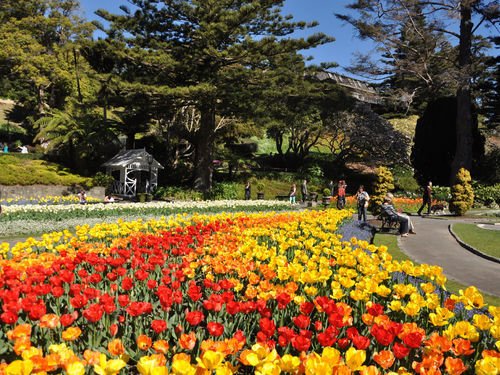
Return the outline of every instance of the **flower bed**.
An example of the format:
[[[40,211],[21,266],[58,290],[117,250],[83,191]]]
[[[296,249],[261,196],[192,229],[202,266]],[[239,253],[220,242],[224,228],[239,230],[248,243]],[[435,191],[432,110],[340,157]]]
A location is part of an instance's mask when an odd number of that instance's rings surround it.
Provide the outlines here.
[[[0,367],[6,374],[55,373],[82,374],[93,371],[98,374],[146,374],[245,373],[277,374],[281,373],[334,374],[428,373],[447,372],[451,374],[470,373],[489,374],[499,366],[500,308],[484,306],[481,294],[472,287],[446,300],[440,288],[446,280],[439,267],[394,262],[384,246],[378,247],[356,239],[342,242],[336,232],[340,224],[351,215],[350,211],[325,210],[296,213],[249,214],[179,217],[162,220],[80,227],[75,236],[65,232],[48,235],[42,240],[19,244],[2,255],[0,280],[0,358],[7,360]]]
[[[41,197],[19,198],[19,197],[0,200],[0,204],[3,206],[9,206],[16,205],[20,206],[29,205],[60,205],[75,204],[79,203],[79,199],[77,195],[68,195],[66,196],[51,196]],[[103,200],[92,197],[87,197],[87,203],[99,203]]]
[[[422,198],[412,198],[398,197],[394,197],[393,203],[397,210],[404,212],[415,212],[419,209],[422,204]],[[351,208],[356,208],[356,198],[353,196],[347,196],[346,199],[346,207]],[[336,198],[334,198],[334,204],[336,204]]]
[[[0,217],[0,221],[25,220],[47,220],[58,221],[77,218],[96,218],[124,216],[141,214],[146,215],[156,214],[157,215],[170,215],[180,213],[210,213],[223,211],[230,212],[234,212],[243,210],[248,211],[277,210],[291,209],[289,202],[255,200],[251,201],[237,200],[221,200],[219,201],[186,201],[172,202],[122,203],[105,204],[103,203],[82,205],[78,204],[56,205],[13,205],[4,207]]]

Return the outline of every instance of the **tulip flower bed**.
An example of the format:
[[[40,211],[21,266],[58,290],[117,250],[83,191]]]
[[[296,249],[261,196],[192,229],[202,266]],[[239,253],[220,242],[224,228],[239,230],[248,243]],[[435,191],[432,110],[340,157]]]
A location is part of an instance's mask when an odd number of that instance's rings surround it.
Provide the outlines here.
[[[393,203],[397,210],[404,212],[417,212],[422,204],[422,198],[412,198],[398,197],[394,197]],[[355,209],[357,204],[356,198],[353,196],[347,196],[346,199],[346,207]],[[337,205],[336,204],[336,198],[334,198],[333,204]]]
[[[48,205],[44,204],[32,205],[13,205],[4,207],[0,218],[0,222],[20,220],[37,220],[42,221],[46,220],[57,221],[78,218],[98,218],[124,216],[141,214],[148,215],[170,215],[180,213],[210,213],[223,211],[230,212],[242,211],[285,210],[290,210],[291,206],[288,202],[269,200],[220,200],[218,201],[181,201],[177,202],[121,203],[106,204],[102,203],[82,205],[78,204],[56,205]]]
[[[75,374],[230,374],[237,373],[280,374],[391,374],[459,374],[463,373],[494,374],[500,366],[500,307],[484,306],[481,294],[473,287],[449,298],[440,290],[445,280],[440,267],[394,262],[384,246],[376,247],[360,240],[341,241],[337,229],[352,215],[351,211],[326,210],[289,213],[245,214],[181,217],[143,222],[104,224],[92,228],[81,226],[75,236],[58,232],[43,239],[3,249],[0,265],[0,356],[5,362],[0,365],[0,374],[62,373]]]
[[[19,205],[58,205],[75,204],[79,203],[79,197],[76,195],[68,195],[66,196],[50,196],[40,197],[20,198],[18,197],[14,198],[0,199],[0,203],[2,206]],[[87,203],[97,203],[102,202],[102,200],[92,197],[87,197]]]

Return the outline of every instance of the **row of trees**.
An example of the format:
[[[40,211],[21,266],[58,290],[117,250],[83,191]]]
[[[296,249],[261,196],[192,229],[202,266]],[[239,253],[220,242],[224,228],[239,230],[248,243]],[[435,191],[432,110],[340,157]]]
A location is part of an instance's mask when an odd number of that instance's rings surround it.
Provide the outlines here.
[[[98,11],[106,26],[97,22],[91,23],[77,16],[78,0],[4,0],[0,5],[0,38],[4,47],[0,52],[0,95],[14,98],[19,103],[9,116],[22,123],[38,141],[50,140],[49,146],[62,155],[70,166],[83,170],[89,165],[97,165],[119,147],[118,136],[125,135],[128,149],[134,147],[139,134],[164,164],[182,169],[187,160],[192,163],[193,185],[204,192],[212,186],[212,160],[219,144],[235,142],[246,136],[267,134],[275,140],[278,153],[290,162],[303,161],[317,144],[324,143],[339,164],[354,156],[383,160],[406,160],[409,140],[392,129],[388,123],[368,108],[358,105],[336,85],[314,79],[316,72],[331,65],[307,66],[303,52],[334,40],[319,32],[305,39],[292,37],[295,30],[315,27],[314,23],[297,22],[282,14],[283,0],[130,0],[120,14]],[[427,1],[406,0],[392,1],[363,0],[349,6],[359,11],[359,18],[337,15],[357,27],[361,36],[375,39],[384,50],[384,69],[380,70],[363,57],[354,70],[384,77],[383,92],[400,94],[397,104],[407,103],[406,111],[420,111],[427,101],[455,90],[459,101],[457,116],[457,144],[454,165],[469,167],[472,152],[467,142],[472,122],[470,111],[476,73],[487,64],[498,73],[498,65],[479,53],[486,40],[480,39],[473,49],[472,11],[495,23],[498,19],[498,7],[481,1],[461,1],[457,3],[464,26],[460,30],[458,47],[449,42],[432,13],[451,8],[453,0]],[[481,107],[491,111],[496,81],[484,78],[491,85]],[[93,34],[97,27],[105,35],[95,41]],[[493,127],[498,118],[489,113],[488,118]]]
[[[362,56],[351,71],[383,80],[387,92],[403,99],[407,112],[412,109],[420,113],[428,102],[441,97],[452,95],[456,98],[454,135],[456,139],[450,140],[455,144],[449,174],[451,182],[460,168],[473,169],[474,146],[475,108],[486,117],[485,124],[492,129],[499,127],[498,91],[499,57],[487,56],[493,43],[498,49],[498,23],[500,19],[500,5],[496,1],[480,0],[357,0],[347,7],[357,11],[358,17],[339,14],[336,16],[356,27],[360,37],[375,41],[382,59],[374,62],[369,56]],[[489,28],[493,30],[489,39],[483,36]]]

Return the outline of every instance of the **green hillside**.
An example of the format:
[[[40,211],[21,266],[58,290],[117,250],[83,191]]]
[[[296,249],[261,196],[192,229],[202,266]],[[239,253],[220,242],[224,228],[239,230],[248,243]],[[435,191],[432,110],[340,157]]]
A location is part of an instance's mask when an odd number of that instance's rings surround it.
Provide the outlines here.
[[[33,159],[33,155],[11,154],[6,154],[0,153],[0,185],[31,185],[35,184],[54,185],[62,185],[69,186],[75,184],[89,184],[89,179],[71,173],[65,168],[53,163],[37,159]]]

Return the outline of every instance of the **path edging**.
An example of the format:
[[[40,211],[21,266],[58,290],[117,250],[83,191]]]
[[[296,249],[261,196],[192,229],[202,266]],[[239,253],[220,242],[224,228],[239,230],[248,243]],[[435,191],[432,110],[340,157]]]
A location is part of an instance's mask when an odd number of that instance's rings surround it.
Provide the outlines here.
[[[500,259],[489,255],[484,253],[470,245],[461,240],[456,234],[453,230],[452,227],[453,224],[449,224],[448,227],[450,233],[461,246],[467,250],[473,253],[490,261],[492,261],[500,264]]]

